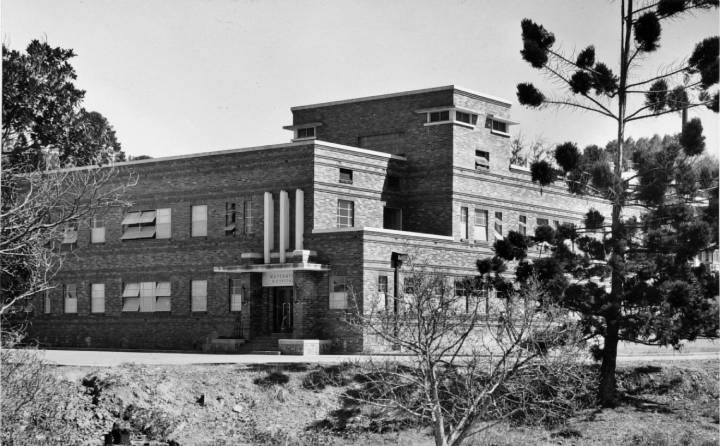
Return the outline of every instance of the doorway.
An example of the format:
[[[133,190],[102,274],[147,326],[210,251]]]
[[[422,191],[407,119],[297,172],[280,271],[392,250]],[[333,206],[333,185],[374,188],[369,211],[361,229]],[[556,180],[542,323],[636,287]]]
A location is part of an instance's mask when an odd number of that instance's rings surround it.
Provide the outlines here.
[[[293,287],[272,287],[272,333],[288,333],[292,332],[293,326]]]

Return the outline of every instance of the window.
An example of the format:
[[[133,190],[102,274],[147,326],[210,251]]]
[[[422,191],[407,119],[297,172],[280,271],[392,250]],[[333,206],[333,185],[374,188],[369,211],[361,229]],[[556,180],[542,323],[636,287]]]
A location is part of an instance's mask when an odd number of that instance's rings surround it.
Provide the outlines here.
[[[472,125],[476,125],[477,121],[477,115],[475,114],[459,111],[455,110],[455,119],[456,121],[466,123]]]
[[[340,183],[349,184],[353,184],[353,171],[350,169],[344,168],[340,168],[339,171],[339,181]]]
[[[315,138],[316,134],[315,129],[315,127],[302,127],[304,128],[300,128],[296,129],[296,138],[294,139],[308,139]]]
[[[192,280],[191,283],[191,311],[196,312],[200,312],[207,311],[207,280]]]
[[[191,208],[192,219],[191,232],[191,237],[202,237],[207,236],[207,205],[196,205]]]
[[[236,204],[233,202],[226,202],[225,211],[225,235],[228,236],[232,235],[233,237],[236,233]]]
[[[240,279],[230,279],[229,290],[230,288],[230,312],[237,312],[241,311],[242,307],[243,291],[242,283]]]
[[[488,241],[487,224],[488,211],[480,209],[475,209],[474,234],[474,241]]]
[[[496,239],[503,239],[503,217],[502,212],[495,212],[495,222],[494,226],[495,236]]]
[[[549,223],[548,219],[544,218],[537,218],[537,226],[545,226],[549,225]]]
[[[469,240],[468,231],[468,207],[460,207],[460,238],[464,240]]]
[[[46,314],[50,314],[51,312],[51,299],[50,290],[45,290],[44,297],[44,313]]]
[[[518,228],[518,232],[524,236],[528,235],[527,234],[527,217],[524,215],[520,215],[519,218]]]
[[[490,129],[493,132],[498,132],[504,134],[508,134],[508,123],[506,122],[494,119],[491,116],[486,119],[485,127]]]
[[[354,202],[340,199],[338,200],[337,215],[337,227],[341,228],[346,227],[354,227]]]
[[[416,281],[414,278],[410,277],[406,277],[403,281],[403,293],[409,295],[414,295],[415,293],[415,287]]]
[[[95,283],[91,285],[91,313],[105,313],[105,284],[101,283]]]
[[[78,235],[78,227],[77,222],[71,221],[73,222],[65,222],[63,229],[63,233],[62,244],[68,244],[73,245],[77,243]]]
[[[149,238],[158,238],[156,239],[170,238],[170,232],[171,210],[168,208],[164,209],[128,212],[125,216],[122,222],[123,230],[122,240]]]
[[[171,286],[170,282],[141,282],[137,283],[125,283],[123,291],[123,312],[159,312],[171,310]]]
[[[347,294],[347,285],[345,276],[332,276],[330,280],[330,292],[329,309],[348,309]]]
[[[560,223],[558,220],[553,220],[553,223],[554,227],[556,230],[559,229]]]
[[[402,209],[398,208],[384,207],[383,214],[383,228],[387,229],[398,230],[402,230]]]
[[[432,112],[428,113],[428,123],[449,121],[450,117],[449,112],[450,114],[449,110],[443,110],[445,111],[440,111]]]
[[[252,210],[252,201],[246,200],[244,203],[243,215],[244,221],[244,234],[252,234],[254,231],[254,222]]]
[[[485,151],[476,150],[475,153],[476,156],[475,161],[475,169],[489,169],[490,165],[490,156],[489,152]]]
[[[378,296],[377,309],[382,310],[388,307],[387,296],[388,298],[388,276],[384,275],[378,275],[378,281],[377,286]]]
[[[64,313],[77,313],[77,284],[65,284],[64,303]]]
[[[105,243],[105,228],[104,221],[101,217],[97,216],[93,216],[90,220],[91,235],[91,243]]]

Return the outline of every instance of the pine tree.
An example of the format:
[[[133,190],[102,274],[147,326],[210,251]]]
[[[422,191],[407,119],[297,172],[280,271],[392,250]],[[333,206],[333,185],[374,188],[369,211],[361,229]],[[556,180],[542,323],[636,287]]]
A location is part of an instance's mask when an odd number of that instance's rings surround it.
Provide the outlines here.
[[[605,344],[596,352],[602,360],[598,393],[600,404],[611,407],[618,401],[615,374],[618,342],[622,340],[657,345],[679,345],[681,339],[693,339],[698,336],[716,336],[718,328],[715,294],[706,272],[691,268],[688,261],[711,240],[718,227],[694,202],[701,190],[697,158],[705,146],[700,119],[684,123],[681,134],[661,150],[634,150],[629,157],[626,153],[625,127],[627,123],[702,106],[718,112],[718,36],[710,37],[697,44],[687,60],[648,79],[634,80],[632,70],[658,48],[664,23],[697,10],[717,7],[718,0],[658,0],[634,6],[633,0],[621,0],[620,5],[620,43],[618,74],[607,64],[596,60],[594,46],[590,45],[573,57],[568,57],[555,48],[555,35],[530,19],[522,20],[523,59],[566,87],[565,96],[548,96],[529,82],[517,85],[519,103],[534,108],[553,106],[574,108],[592,112],[618,123],[610,160],[608,152],[591,145],[582,154],[572,141],[557,146],[554,155],[560,170],[556,170],[544,160],[531,165],[532,180],[544,186],[562,178],[571,193],[600,195],[612,204],[612,215],[604,216],[592,209],[587,213],[584,229],[566,225],[556,228],[540,227],[533,238],[519,242],[520,248],[509,240],[496,242],[496,259],[479,265],[481,272],[490,273],[503,263],[500,259],[517,261],[516,276],[521,283],[532,275],[539,277],[567,308],[578,312],[587,336],[603,336]],[[550,255],[530,261],[517,252],[541,245],[551,247]],[[644,104],[633,111],[629,109],[632,95],[644,95]],[[609,289],[597,284],[597,278],[609,278]],[[710,193],[710,202],[717,202],[717,183]],[[634,173],[623,171],[632,165]],[[634,217],[637,209],[644,210]]]

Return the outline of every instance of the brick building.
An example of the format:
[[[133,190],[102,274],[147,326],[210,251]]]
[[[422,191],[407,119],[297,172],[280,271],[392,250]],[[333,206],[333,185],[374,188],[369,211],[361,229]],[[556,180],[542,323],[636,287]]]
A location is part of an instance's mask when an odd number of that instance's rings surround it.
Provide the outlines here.
[[[531,183],[528,169],[510,163],[510,102],[455,86],[448,86],[291,108],[294,122],[284,128],[294,132],[291,143],[118,163],[119,175],[131,171],[139,177],[138,185],[130,190],[131,209],[114,209],[68,231],[65,241],[72,245],[74,255],[67,258],[55,289],[35,303],[40,313],[34,318],[30,333],[46,345],[99,348],[196,349],[248,343],[239,350],[277,349],[277,338],[328,340],[334,351],[352,352],[371,349],[367,338],[342,323],[351,304],[349,290],[360,301],[400,292],[403,265],[397,260],[405,254],[424,265],[457,277],[475,274],[475,260],[492,255],[491,244],[512,229],[532,233],[536,225],[579,222],[591,206],[609,215],[609,204],[596,198],[572,196],[561,186],[540,187]]]

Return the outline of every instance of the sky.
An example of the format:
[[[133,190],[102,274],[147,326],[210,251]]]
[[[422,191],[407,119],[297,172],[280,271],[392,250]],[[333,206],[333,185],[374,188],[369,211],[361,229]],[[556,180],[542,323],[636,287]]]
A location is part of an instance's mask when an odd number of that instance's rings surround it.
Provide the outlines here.
[[[530,110],[516,103],[516,83],[531,81],[546,92],[563,91],[521,59],[520,21],[527,16],[556,34],[557,47],[570,54],[594,43],[598,60],[605,61],[617,72],[619,1],[592,0],[211,0],[3,0],[0,9],[0,27],[4,45],[22,51],[32,39],[44,40],[54,46],[74,49],[78,56],[71,61],[78,74],[76,86],[87,91],[84,106],[109,118],[127,155],[157,157],[288,142],[293,135],[281,127],[292,123],[292,106],[454,84],[512,101],[511,117],[520,124],[511,128],[513,134],[521,133],[527,141],[541,140],[550,145],[566,141],[603,145],[615,138],[614,121],[592,113],[566,109]],[[718,34],[717,10],[664,23],[660,50],[641,61],[635,72],[649,77],[689,56],[698,40]],[[680,132],[680,116],[673,114],[629,124],[626,133],[634,138]],[[707,152],[719,156],[717,115],[699,107],[689,113],[702,119],[707,139]]]

